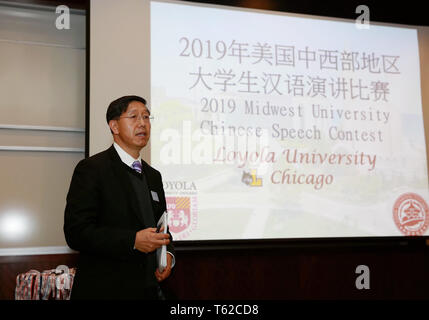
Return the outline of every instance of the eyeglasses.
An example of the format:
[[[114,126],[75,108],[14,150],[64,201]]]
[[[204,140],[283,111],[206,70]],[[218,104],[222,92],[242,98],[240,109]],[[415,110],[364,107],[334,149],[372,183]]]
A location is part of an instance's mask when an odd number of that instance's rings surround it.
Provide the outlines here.
[[[154,119],[154,116],[144,115],[138,115],[140,116],[135,115],[131,115],[129,116],[125,116],[119,117],[119,119],[123,118],[127,118],[131,120],[130,121],[134,123],[141,119],[142,120],[146,123],[150,123],[150,121]]]

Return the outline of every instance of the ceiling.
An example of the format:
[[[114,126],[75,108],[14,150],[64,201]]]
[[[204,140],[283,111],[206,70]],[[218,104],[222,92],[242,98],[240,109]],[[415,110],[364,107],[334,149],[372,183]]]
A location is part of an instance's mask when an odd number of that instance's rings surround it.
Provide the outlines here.
[[[429,26],[429,18],[425,8],[424,1],[408,0],[406,2],[377,0],[330,0],[328,1],[304,0],[221,0],[217,1],[209,0],[183,0],[187,2],[195,2],[216,4],[270,10],[281,11],[295,13],[308,14],[351,19],[355,19],[360,15],[355,12],[358,5],[367,5],[370,11],[370,21],[395,23],[413,25]],[[85,10],[87,6],[88,0],[2,0],[6,2],[24,4],[33,4],[51,6],[56,6],[64,4],[71,8]]]

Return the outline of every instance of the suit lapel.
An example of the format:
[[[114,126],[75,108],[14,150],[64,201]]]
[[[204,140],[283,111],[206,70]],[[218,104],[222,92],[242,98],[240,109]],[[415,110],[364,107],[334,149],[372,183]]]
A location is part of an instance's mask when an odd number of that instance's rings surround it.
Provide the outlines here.
[[[147,168],[148,164],[142,159],[142,173],[145,175],[149,190],[149,191],[154,190],[152,181],[148,174],[148,172]],[[151,197],[152,199],[152,196]]]
[[[142,215],[140,214],[138,202],[136,194],[126,171],[123,166],[125,165],[120,158],[112,144],[112,146],[108,149],[110,157],[112,161],[112,170],[123,193],[125,195],[127,203],[130,204],[133,212],[137,217],[143,226],[144,224]]]
[[[143,160],[142,161],[142,172],[145,176],[147,183],[149,191],[152,209],[153,209],[155,219],[158,220],[159,216],[155,207],[153,198],[152,191],[156,192],[157,189],[158,191],[158,186],[156,181],[157,180],[153,179],[153,175],[149,174],[149,170],[148,169],[149,165]],[[159,198],[158,201],[160,200]]]
[[[153,180],[153,176],[149,174],[148,169],[149,165],[143,160],[142,161],[142,173],[145,175],[148,186],[149,192],[157,190],[157,186],[155,181]],[[153,198],[151,193],[150,195],[151,200],[152,208],[153,206]]]

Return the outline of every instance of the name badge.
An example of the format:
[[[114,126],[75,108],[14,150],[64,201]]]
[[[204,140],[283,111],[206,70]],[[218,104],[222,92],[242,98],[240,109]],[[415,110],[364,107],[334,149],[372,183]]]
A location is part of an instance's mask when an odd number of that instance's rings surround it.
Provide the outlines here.
[[[159,199],[157,193],[153,191],[151,191],[152,199],[155,201],[159,202]]]

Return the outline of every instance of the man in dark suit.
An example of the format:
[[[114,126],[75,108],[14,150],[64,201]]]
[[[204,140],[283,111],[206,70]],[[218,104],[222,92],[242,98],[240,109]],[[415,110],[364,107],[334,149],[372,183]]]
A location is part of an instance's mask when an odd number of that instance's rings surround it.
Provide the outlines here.
[[[143,98],[136,96],[126,96],[113,101],[109,106],[105,117],[113,136],[114,144],[107,150],[80,161],[76,167],[70,184],[65,211],[64,232],[67,243],[71,248],[80,252],[77,270],[72,289],[72,299],[158,299],[160,295],[160,288],[158,283],[168,277],[174,264],[174,251],[170,234],[156,232],[156,223],[166,209],[166,203],[161,174],[140,158],[140,151],[148,143],[151,128],[150,113]],[[157,268],[156,249],[167,244],[167,266],[162,272]]]

